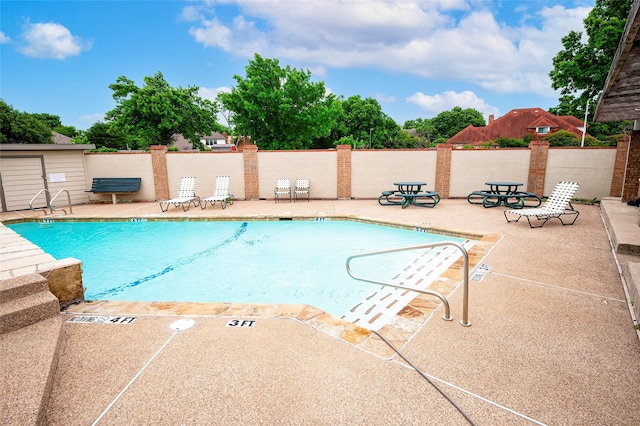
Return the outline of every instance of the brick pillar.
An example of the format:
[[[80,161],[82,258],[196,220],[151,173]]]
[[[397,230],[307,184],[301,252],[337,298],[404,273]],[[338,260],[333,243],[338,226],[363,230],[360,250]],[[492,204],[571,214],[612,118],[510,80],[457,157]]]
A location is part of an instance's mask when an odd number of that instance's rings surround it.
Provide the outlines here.
[[[156,200],[165,200],[169,199],[169,191],[168,180],[167,163],[166,159],[167,147],[162,145],[153,145],[150,147],[151,153],[152,167],[154,180],[155,194]]]
[[[448,198],[450,191],[451,162],[452,148],[452,144],[443,143],[437,145],[436,175],[435,190],[439,194],[441,198]]]
[[[527,191],[532,192],[541,197],[545,195],[544,190],[545,178],[549,145],[548,141],[530,141],[529,148],[531,152],[530,157],[530,162],[527,186]]]
[[[258,164],[257,153],[258,149],[257,145],[245,145],[242,150],[244,167],[245,198],[248,200],[255,200],[259,199],[259,185]]]
[[[623,188],[625,169],[629,146],[629,138],[625,137],[617,141],[617,147],[610,192],[610,196],[617,197],[621,197]]]
[[[640,175],[640,130],[634,130],[631,134],[626,161],[626,165],[621,200],[623,203],[638,198],[639,183]]]
[[[351,160],[351,152],[352,150],[351,145],[337,145],[337,195],[338,199],[351,199],[351,171],[352,167]]]

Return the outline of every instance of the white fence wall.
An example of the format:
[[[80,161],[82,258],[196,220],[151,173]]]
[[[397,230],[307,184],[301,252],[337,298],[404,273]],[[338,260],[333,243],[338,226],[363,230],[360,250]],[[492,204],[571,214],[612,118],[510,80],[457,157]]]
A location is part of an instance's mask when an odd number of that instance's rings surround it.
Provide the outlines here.
[[[530,149],[508,149],[474,150],[461,149],[452,151],[451,165],[450,198],[466,197],[472,191],[486,188],[485,182],[494,181],[501,181],[520,182],[524,184],[519,190],[527,190],[530,156]]]
[[[426,190],[435,190],[435,183],[437,152],[433,150],[370,150],[362,151],[354,150],[352,154],[352,168],[351,172],[352,198],[377,198],[382,190],[390,190],[395,189],[392,183],[400,181],[421,181],[427,183]]]
[[[29,152],[12,151],[0,152],[0,157],[27,155],[43,155],[47,174],[64,172],[67,178],[65,183],[50,183],[52,193],[63,187],[70,189],[73,205],[93,200],[108,200],[110,195],[98,195],[85,192],[94,177],[142,177],[140,193],[123,195],[119,198],[140,201],[155,200],[156,194],[152,161],[150,152],[87,153],[74,156],[63,152],[34,152],[32,147]],[[351,197],[358,199],[376,199],[382,190],[392,189],[395,181],[426,181],[428,190],[435,189],[437,149],[417,149],[413,150],[351,150]],[[260,199],[272,199],[276,178],[287,177],[293,181],[299,177],[308,177],[312,183],[311,197],[318,199],[336,199],[338,195],[337,150],[257,151],[259,195]],[[531,150],[523,149],[451,150],[449,198],[464,198],[472,191],[483,188],[486,181],[518,181],[524,183],[523,190],[527,190]],[[576,180],[581,185],[576,198],[599,199],[610,195],[616,152],[616,147],[608,148],[549,148],[548,152],[544,192],[545,196],[549,194],[559,180]],[[197,176],[197,194],[204,197],[212,194],[216,175],[229,175],[231,179],[231,193],[238,199],[245,199],[245,185],[244,154],[240,152],[223,153],[201,152],[166,152],[166,162],[170,197],[176,196],[180,176]],[[1,190],[9,191],[5,184]]]

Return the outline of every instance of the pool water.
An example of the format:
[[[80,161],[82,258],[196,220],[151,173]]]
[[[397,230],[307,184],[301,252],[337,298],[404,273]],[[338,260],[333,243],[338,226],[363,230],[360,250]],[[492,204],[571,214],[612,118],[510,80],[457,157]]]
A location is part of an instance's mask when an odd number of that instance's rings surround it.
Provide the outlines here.
[[[415,245],[447,240],[461,242],[461,239],[410,230],[350,221],[326,221],[220,221],[66,222],[27,222],[7,226],[58,259],[70,257],[83,261],[83,279],[86,300],[176,301],[285,304],[309,304],[337,316],[341,315],[368,295],[376,286],[351,279],[344,264],[348,256],[364,252]],[[417,256],[415,250],[381,257],[366,257],[351,266],[354,273],[380,280],[389,280]]]

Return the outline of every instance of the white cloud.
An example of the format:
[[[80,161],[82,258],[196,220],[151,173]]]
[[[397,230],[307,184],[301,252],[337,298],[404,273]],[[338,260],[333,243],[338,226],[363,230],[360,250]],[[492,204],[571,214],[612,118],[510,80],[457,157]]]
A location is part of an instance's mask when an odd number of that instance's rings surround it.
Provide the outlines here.
[[[231,88],[223,86],[218,88],[212,88],[200,87],[198,92],[198,96],[204,99],[215,101],[218,94],[223,92],[227,93],[231,92]],[[227,115],[229,111],[220,111],[217,116],[217,122],[224,125],[229,126],[229,119]]]
[[[98,122],[104,122],[104,113],[94,113],[90,114],[84,115],[78,118],[77,121],[79,128],[84,129],[88,129],[94,124]]]
[[[27,23],[21,36],[23,44],[18,50],[27,57],[65,60],[67,57],[79,55],[84,50],[89,50],[92,46],[92,42],[86,41],[77,36],[73,36],[69,30],[61,24],[55,23]]]
[[[204,99],[214,101],[219,93],[224,92],[228,93],[231,92],[231,88],[222,86],[224,87],[212,88],[200,87],[198,92],[198,96]]]
[[[495,115],[499,113],[498,109],[488,104],[474,93],[470,91],[457,92],[451,91],[445,91],[444,93],[433,95],[426,95],[422,92],[418,92],[405,99],[408,103],[416,105],[429,115],[435,116],[441,112],[453,109],[454,107],[458,106],[464,109],[468,108],[472,108],[482,113],[486,117],[491,114]]]
[[[387,94],[380,93],[376,93],[375,98],[378,102],[382,104],[389,103],[393,103],[397,100],[396,99],[395,97]]]
[[[510,8],[511,2],[493,4],[460,0],[408,1],[404,0],[370,1],[305,0],[283,2],[246,0],[199,3],[197,12],[189,9],[189,16],[207,16],[211,19],[200,18],[189,31],[197,42],[251,59],[255,53],[277,58],[303,68],[326,70],[328,74],[332,68],[374,68],[395,73],[411,73],[432,80],[467,81],[494,92],[533,94],[554,97],[549,78],[553,56],[562,49],[561,38],[571,30],[581,31],[589,8],[568,8],[565,1],[554,7],[537,6],[535,2],[523,3],[527,7],[513,7],[509,12],[515,16],[511,25],[499,22],[490,7]],[[220,3],[236,5],[238,13],[230,18],[215,12]]]
[[[5,34],[4,32],[0,31],[0,44],[5,44],[10,42],[11,41],[10,37]]]

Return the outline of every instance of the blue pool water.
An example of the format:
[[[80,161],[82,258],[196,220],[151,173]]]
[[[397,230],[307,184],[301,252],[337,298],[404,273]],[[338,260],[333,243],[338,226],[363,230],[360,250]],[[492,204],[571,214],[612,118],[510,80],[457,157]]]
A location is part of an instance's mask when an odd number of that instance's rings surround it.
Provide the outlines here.
[[[346,272],[345,261],[348,256],[363,252],[422,244],[445,240],[462,241],[451,237],[350,221],[222,221],[75,222],[28,222],[7,226],[58,259],[70,257],[83,261],[83,283],[86,289],[85,300],[175,301],[292,304],[309,304],[339,316],[358,303],[376,287],[353,279]],[[416,256],[416,252],[404,252],[380,258],[363,258],[353,265],[354,273],[381,280],[389,280]]]

